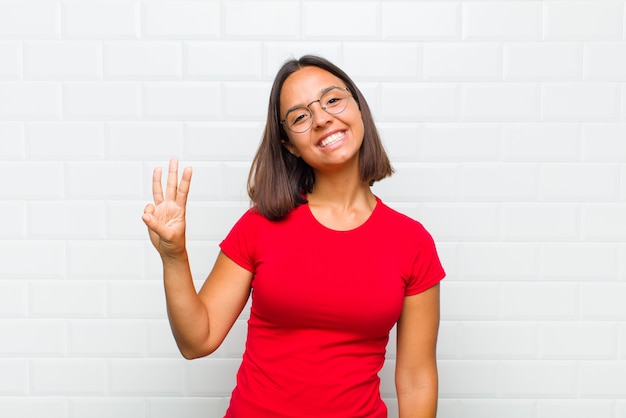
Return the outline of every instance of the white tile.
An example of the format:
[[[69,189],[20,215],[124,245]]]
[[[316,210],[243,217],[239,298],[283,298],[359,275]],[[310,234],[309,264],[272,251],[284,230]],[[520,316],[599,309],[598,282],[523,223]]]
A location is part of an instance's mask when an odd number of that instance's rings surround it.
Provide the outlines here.
[[[541,352],[542,358],[557,359],[602,359],[609,360],[615,357],[617,346],[617,326],[613,323],[587,322],[575,323],[570,322],[566,323],[550,323],[541,325]]]
[[[59,84],[48,82],[0,82],[0,120],[54,120],[60,118],[62,110],[61,87]]]
[[[619,185],[620,181],[619,174],[620,170],[618,165],[614,164],[589,163],[582,164],[553,163],[555,164],[544,164],[541,169],[541,195],[544,201],[616,201],[619,197]]]
[[[209,358],[199,361],[185,363],[186,373],[185,377],[186,385],[189,394],[198,395],[208,394],[214,396],[229,396],[236,383],[236,377],[238,368],[241,362],[240,358],[227,359],[219,358]],[[215,376],[215,379],[209,380],[204,377],[208,375]]]
[[[104,158],[104,133],[103,124],[98,122],[64,122],[27,122],[26,127],[26,154],[30,160],[98,160]]]
[[[23,240],[15,241],[4,240],[0,242],[0,265],[2,265],[2,271],[3,279],[24,278],[36,279],[53,278],[59,278],[64,276],[66,271],[66,253],[63,241],[36,241],[32,240],[28,241]],[[32,260],[37,260],[36,264]]]
[[[626,362],[622,361],[613,361],[609,362],[595,361],[581,362],[579,369],[579,376],[580,384],[579,393],[586,397],[608,397],[615,398],[620,397],[623,392],[623,388],[626,383]]]
[[[474,81],[499,80],[502,76],[502,48],[500,44],[492,43],[473,43],[469,42],[459,43],[439,43],[431,42],[423,45],[424,76],[425,80],[442,80],[457,81],[461,80]]]
[[[503,164],[499,163],[487,164],[478,163],[463,165],[460,173],[463,199],[467,201],[531,201],[536,200],[539,194],[539,166],[535,164]]]
[[[626,285],[623,283],[617,283],[599,282],[597,283],[583,283],[580,287],[580,306],[581,318],[587,320],[597,320],[620,321],[626,319],[626,306],[623,302],[626,295]]]
[[[27,359],[5,359],[3,357],[0,361],[0,367],[3,371],[0,377],[0,393],[3,397],[8,396],[24,396],[28,394],[28,363]]]
[[[590,42],[585,45],[585,78],[591,80],[605,80],[626,81],[626,42]]]
[[[267,117],[268,98],[272,87],[268,83],[248,82],[225,82],[223,85],[223,119],[230,120],[237,120],[264,123]]]
[[[542,102],[541,114],[543,119],[547,121],[604,122],[619,120],[620,98],[620,85],[616,83],[552,83],[541,86]]]
[[[539,396],[546,396],[561,397],[572,396],[576,393],[577,387],[576,381],[577,365],[576,361],[511,361],[503,364],[500,371],[502,382],[502,392],[508,396],[512,395],[521,396],[532,398]]]
[[[14,201],[4,201],[0,203],[0,213],[2,213],[6,220],[0,221],[0,239],[22,239],[26,238],[26,230],[27,222],[26,205],[24,202]]]
[[[141,33],[143,38],[174,39],[188,38],[217,39],[221,31],[220,19],[221,13],[220,2],[210,1],[171,1],[150,1],[142,3],[142,28]]]
[[[78,119],[101,120],[138,119],[141,111],[141,89],[139,84],[127,82],[69,82],[64,85],[64,96],[65,116],[73,120]]]
[[[381,9],[382,35],[385,40],[409,39],[430,40],[446,40],[459,39],[461,34],[461,3],[457,1],[448,2],[432,1],[409,2],[399,1],[384,1]]]
[[[120,280],[109,282],[109,310],[108,317],[115,318],[166,318],[166,306],[162,280]]]
[[[263,43],[255,41],[230,42],[226,43],[218,41],[189,41],[184,43],[185,59],[185,77],[195,79],[230,80],[257,80],[261,79],[263,70]]]
[[[0,147],[0,158],[4,160],[16,159],[17,160],[25,158],[25,133],[24,124],[19,122],[13,122],[9,121],[7,122],[0,122]]]
[[[63,397],[50,397],[23,396],[19,397],[7,397],[2,400],[3,411],[7,411],[13,417],[20,418],[45,416],[47,418],[68,418],[67,400]]]
[[[175,122],[164,122],[157,121],[153,122],[108,122],[105,127],[106,135],[106,158],[110,160],[167,160],[172,157],[176,156],[180,157],[183,152],[183,124]]]
[[[231,161],[252,161],[262,135],[263,123],[257,122],[190,122],[185,125],[185,152],[186,158],[191,159],[218,161],[226,160]]]
[[[17,0],[11,0],[0,3],[0,38],[10,37],[11,38],[55,38],[59,35],[58,30],[60,26],[60,5],[56,2],[47,1]],[[37,13],[32,12],[37,9]]]
[[[28,314],[28,283],[23,280],[2,280],[0,283],[0,317],[5,318],[25,318]]]
[[[307,39],[373,39],[379,33],[377,21],[378,5],[374,2],[327,1],[302,1],[302,28],[294,27],[302,31],[303,37]],[[329,19],[328,16],[351,16],[347,19],[341,19],[341,24],[336,24],[336,19]],[[298,17],[293,10],[291,16],[292,22],[298,21],[293,17]],[[287,32],[293,36],[294,32]],[[281,5],[286,3],[275,2]]]
[[[60,356],[66,355],[67,346],[66,325],[64,320],[13,319],[13,320],[4,319],[0,324],[0,330],[3,336],[3,343],[0,347],[0,354],[4,357],[12,356],[17,357]]]
[[[494,123],[451,124],[447,123],[426,123],[422,125],[418,156],[420,160],[437,162],[452,161],[495,161],[499,160],[501,129],[499,125]]]
[[[578,318],[579,306],[579,286],[573,282],[563,283],[519,282],[503,284],[499,301],[502,305],[502,318],[508,321],[521,320],[573,320]]]
[[[475,122],[496,121],[504,122],[533,121],[538,120],[540,108],[540,86],[534,83],[505,83],[501,84],[469,83],[462,86],[462,97],[461,108],[462,120]]]
[[[583,418],[591,416],[599,418],[611,418],[614,416],[615,402],[610,399],[603,400],[589,399],[542,399],[537,401],[537,418],[547,418],[559,416],[566,416],[570,418]]]
[[[605,161],[622,162],[626,161],[626,141],[623,139],[626,138],[626,124],[622,123],[611,123],[607,124],[599,123],[585,124],[582,127],[582,156],[584,161]]]
[[[538,203],[506,203],[501,206],[502,227],[502,238],[507,241],[524,241],[528,242],[539,241],[577,241],[580,236],[580,218],[578,205],[573,203],[554,204]]]
[[[105,396],[101,397],[74,397],[69,399],[69,410],[72,418],[108,418],[112,417],[121,418],[142,418],[146,417],[146,400],[139,398],[126,398],[118,397]]]
[[[463,38],[470,40],[540,40],[542,31],[542,1],[508,1],[504,2],[482,1],[463,2]]]
[[[419,206],[419,221],[425,225],[431,234],[435,235],[438,240],[451,241],[490,241],[498,239],[500,231],[499,210],[496,204],[464,204],[450,203],[438,204],[426,203]]]
[[[22,47],[20,43],[16,42],[12,42],[0,41],[0,79],[17,79],[21,78],[23,72],[22,67],[23,58],[22,57]]]
[[[474,242],[463,244],[460,248],[460,268],[465,279],[475,281],[510,281],[533,280],[538,278],[540,269],[539,250],[537,243],[486,243]]]
[[[24,43],[24,76],[28,79],[70,79],[74,80],[87,79],[99,79],[102,74],[102,54],[100,42],[87,42],[49,41],[45,42],[37,41],[32,41]]]
[[[375,184],[374,192],[386,200],[401,202],[430,201],[449,201],[458,199],[459,187],[459,171],[456,164],[436,164],[432,163],[416,166],[398,162],[395,166],[396,171],[392,177]]]
[[[106,288],[104,282],[72,281],[40,281],[30,285],[29,300],[31,316],[37,318],[85,318],[104,317],[106,313]]]
[[[400,122],[451,121],[456,120],[459,113],[459,91],[457,86],[453,84],[436,83],[404,84],[389,83],[382,86],[381,99],[381,111],[379,119],[385,122],[395,121]]]
[[[581,282],[592,282],[617,280],[619,266],[618,261],[618,252],[615,245],[607,243],[541,243],[541,275],[544,280],[560,280],[564,282],[576,281]]]
[[[184,368],[185,364],[183,359],[113,359],[109,361],[109,369],[111,393],[124,396],[135,395],[156,395],[181,396],[183,391]]]
[[[580,161],[581,138],[580,125],[575,123],[504,123],[502,127],[502,153],[504,161],[547,162],[561,161],[566,162],[576,162]]]
[[[444,398],[475,397],[483,398],[495,393],[498,383],[497,378],[498,366],[498,362],[491,360],[477,360],[467,361],[443,360],[438,363],[439,375],[439,389],[440,395]],[[459,376],[465,377],[459,380]]]
[[[532,359],[537,357],[539,342],[537,327],[533,322],[507,322],[485,321],[464,321],[459,324],[459,350],[461,358],[482,359],[501,359],[505,360],[518,359]]]
[[[576,1],[546,1],[544,12],[544,26],[546,39],[595,41],[600,40],[622,40],[623,30],[624,3],[620,0],[608,0],[600,2],[586,0]]]
[[[71,356],[94,357],[137,357],[145,355],[146,339],[146,326],[143,320],[119,320],[104,319],[100,320],[71,320],[68,324],[68,351]]]
[[[143,94],[143,106],[145,118],[150,119],[191,120],[207,120],[219,118],[222,112],[220,84],[211,82],[163,82],[159,83],[149,82],[144,85]]]
[[[182,75],[182,45],[178,42],[163,42],[159,41],[141,42],[118,41],[104,43],[104,77],[114,79],[180,79]]]
[[[67,189],[66,190],[66,197],[73,199],[82,199],[97,200],[110,199],[114,200],[137,199],[142,198],[142,191],[144,187],[142,173],[142,166],[136,162],[122,162],[118,161],[106,162],[96,162],[90,163],[82,161],[66,163],[65,172]]]
[[[299,35],[302,27],[307,25],[306,17],[301,27],[300,6],[297,2],[271,1],[234,1],[222,3],[224,18],[224,27],[223,31],[226,37],[238,39],[244,38],[251,39],[293,38]]]
[[[106,391],[106,363],[104,359],[78,359],[66,358],[64,359],[39,359],[31,360],[30,366],[31,370],[30,388],[32,394],[41,395],[104,395]]]
[[[626,204],[623,203],[613,204],[591,203],[582,205],[580,224],[581,222],[582,238],[587,241],[604,241],[623,242],[626,235]]]
[[[79,0],[64,0],[63,5],[63,31],[64,37],[77,38],[94,38],[98,39],[123,38],[132,38],[138,36],[139,10],[139,2],[131,0],[93,0],[86,2]]]
[[[205,397],[201,398],[187,397],[170,398],[160,397],[153,397],[148,399],[148,409],[150,418],[169,418],[173,416],[182,415],[188,418],[204,418],[208,416],[217,417],[224,416],[229,402],[229,398],[219,397]]]
[[[556,81],[581,80],[583,71],[583,48],[582,43],[550,42],[516,42],[504,44],[504,79],[510,81],[539,81],[552,80]]]
[[[144,277],[143,243],[134,241],[118,241],[108,240],[106,241],[72,241],[67,244],[68,256],[70,260],[67,273],[69,278],[84,279],[134,279]],[[137,215],[137,222],[141,221],[140,214]]]
[[[82,202],[49,201],[45,202],[31,202],[28,206],[29,227],[28,232],[29,238],[40,239],[103,239],[105,235],[105,205],[101,202]]]
[[[445,291],[441,294],[441,316],[442,320],[493,320],[498,318],[500,310],[500,303],[499,286],[494,283],[471,283],[447,282]]]
[[[396,81],[405,80],[415,80],[421,78],[422,61],[420,45],[413,43],[399,43],[395,44],[382,42],[350,42],[343,45],[343,69],[354,79],[381,81],[386,80]],[[376,60],[372,60],[372,56],[376,56]]]

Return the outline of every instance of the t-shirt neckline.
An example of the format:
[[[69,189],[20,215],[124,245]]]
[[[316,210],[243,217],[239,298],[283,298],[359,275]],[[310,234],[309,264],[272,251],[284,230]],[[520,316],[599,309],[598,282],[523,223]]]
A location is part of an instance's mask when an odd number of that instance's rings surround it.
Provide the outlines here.
[[[382,205],[382,202],[378,196],[374,195],[376,203],[372,211],[365,221],[359,225],[353,228],[345,230],[339,230],[331,228],[325,225],[318,220],[313,213],[308,203],[305,204],[307,213],[313,223],[314,223],[323,229],[335,233],[346,233],[355,232],[359,230],[363,229],[370,223],[371,223],[374,216],[379,209]]]

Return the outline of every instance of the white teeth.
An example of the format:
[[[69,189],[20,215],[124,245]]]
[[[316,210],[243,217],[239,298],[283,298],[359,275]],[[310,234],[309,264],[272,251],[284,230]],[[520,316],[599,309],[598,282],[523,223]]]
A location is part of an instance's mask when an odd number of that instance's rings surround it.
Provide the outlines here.
[[[338,132],[326,138],[322,141],[320,143],[320,147],[325,147],[330,145],[336,142],[341,139],[345,136],[345,132]]]

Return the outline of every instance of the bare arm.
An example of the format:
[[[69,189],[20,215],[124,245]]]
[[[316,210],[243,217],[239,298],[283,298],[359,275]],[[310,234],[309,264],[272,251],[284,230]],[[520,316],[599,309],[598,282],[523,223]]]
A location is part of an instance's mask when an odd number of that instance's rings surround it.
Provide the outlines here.
[[[398,337],[397,344],[396,369],[395,376],[400,418],[436,418],[438,395],[438,376],[436,358],[436,347],[440,316],[439,293],[439,284],[419,294],[406,297],[397,330]]]
[[[214,266],[201,291],[197,294],[193,282],[186,249],[185,231],[186,227],[186,205],[192,173],[191,168],[185,168],[179,185],[177,184],[178,172],[178,162],[174,159],[170,161],[165,196],[161,184],[161,168],[155,169],[152,182],[154,203],[146,206],[142,219],[147,225],[151,241],[159,253],[163,263],[163,273],[168,315],[173,334],[180,350],[185,358],[195,358],[208,355],[217,349],[241,312],[249,296],[252,274],[235,263],[222,253],[218,257]]]

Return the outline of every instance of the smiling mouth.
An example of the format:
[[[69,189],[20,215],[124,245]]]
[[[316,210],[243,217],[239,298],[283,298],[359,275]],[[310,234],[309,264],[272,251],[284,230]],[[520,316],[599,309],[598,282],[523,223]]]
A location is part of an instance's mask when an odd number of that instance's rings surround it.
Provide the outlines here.
[[[338,132],[331,135],[327,137],[321,141],[320,142],[318,146],[321,148],[323,148],[333,144],[338,141],[342,139],[346,136],[346,133],[342,131],[343,132]]]

